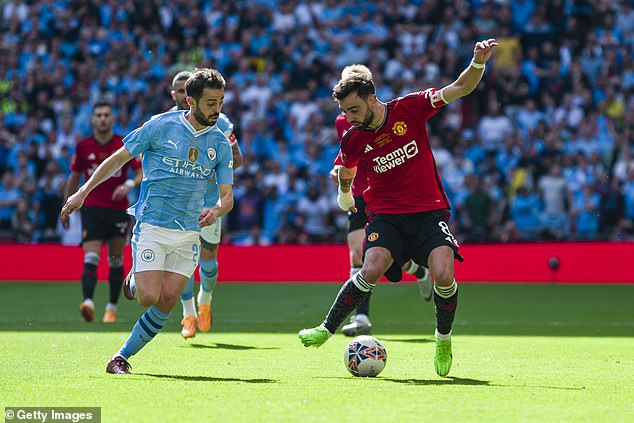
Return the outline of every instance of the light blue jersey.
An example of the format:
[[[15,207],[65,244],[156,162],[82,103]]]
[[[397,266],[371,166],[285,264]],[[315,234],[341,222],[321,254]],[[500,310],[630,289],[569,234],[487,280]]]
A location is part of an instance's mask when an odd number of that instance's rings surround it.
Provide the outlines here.
[[[231,145],[220,129],[215,126],[196,131],[184,116],[187,111],[180,110],[156,115],[142,126],[129,134],[123,141],[126,148],[134,157],[143,153],[143,164],[144,176],[138,202],[128,209],[128,213],[136,217],[135,233],[142,222],[169,229],[191,230],[199,231],[198,218],[203,208],[205,195],[210,186],[209,179],[215,174],[219,184],[233,184],[233,165]]]
[[[219,191],[216,178],[209,185],[207,193],[205,194],[204,205],[206,207],[212,207],[216,205],[219,199]],[[234,125],[230,120],[224,113],[220,113],[218,119],[216,123],[216,127],[222,131],[225,136],[229,139],[232,133],[233,133]]]

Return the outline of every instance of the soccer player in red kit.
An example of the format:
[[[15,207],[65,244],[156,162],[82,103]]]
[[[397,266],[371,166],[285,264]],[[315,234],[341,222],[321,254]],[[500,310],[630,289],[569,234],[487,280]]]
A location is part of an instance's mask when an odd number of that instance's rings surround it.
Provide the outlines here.
[[[111,177],[92,191],[81,209],[82,233],[82,244],[84,251],[84,262],[82,276],[82,286],[83,300],[80,306],[80,313],[86,322],[94,321],[94,305],[93,298],[97,280],[96,270],[99,263],[103,242],[107,244],[108,251],[109,275],[109,300],[103,318],[104,323],[116,322],[116,309],[124,278],[123,259],[123,252],[129,224],[129,216],[125,213],[129,205],[127,195],[131,189],[140,185],[143,176],[140,159],[133,159]],[[96,168],[113,153],[123,146],[123,138],[112,131],[114,120],[111,103],[99,102],[94,105],[91,120],[93,127],[93,135],[79,142],[71,161],[71,173],[66,185],[66,199],[77,191],[82,174],[84,180],[88,180]],[[128,168],[134,169],[135,179],[127,179]],[[64,228],[68,228],[69,222],[67,218],[61,221]]]
[[[350,254],[350,277],[354,276],[361,269],[363,260],[363,244],[365,237],[365,226],[369,223],[366,211],[366,204],[362,193],[368,188],[368,184],[365,165],[361,161],[357,167],[355,178],[351,188],[357,210],[356,212],[348,211],[348,227],[347,242]],[[355,314],[351,317],[350,322],[342,327],[342,333],[346,336],[370,335],[372,331],[372,326],[369,316],[371,293],[370,291],[363,302],[356,304]],[[425,301],[430,301],[432,296],[432,280],[429,272],[424,266],[420,266],[411,259],[403,266],[403,271],[416,276],[421,298]],[[347,130],[352,127],[344,114],[339,114],[335,120],[335,126],[340,142]],[[353,73],[360,73],[372,78],[372,74],[366,66],[357,64],[347,66],[342,72],[342,79]],[[339,166],[335,166],[331,172],[331,177],[338,185],[338,170]]]
[[[378,100],[372,79],[356,74],[343,79],[334,87],[333,95],[352,127],[343,137],[336,163],[340,165],[338,205],[343,209],[357,211],[351,189],[358,162],[363,162],[367,167],[369,187],[364,193],[370,222],[366,228],[365,257],[361,270],[343,285],[322,325],[300,331],[298,337],[304,346],[320,346],[328,340],[358,303],[364,299],[384,274],[390,281],[401,276],[400,267],[409,259],[428,265],[434,278],[434,300],[436,307],[436,343],[434,364],[437,375],[444,377],[449,373],[452,362],[451,331],[457,305],[457,286],[454,276],[454,259],[462,259],[458,253],[458,245],[447,224],[450,206],[437,170],[425,126],[427,120],[436,114],[443,106],[472,92],[481,80],[485,66],[497,43],[494,38],[475,43],[472,61],[454,82],[439,90],[432,88],[404,96],[385,103]]]

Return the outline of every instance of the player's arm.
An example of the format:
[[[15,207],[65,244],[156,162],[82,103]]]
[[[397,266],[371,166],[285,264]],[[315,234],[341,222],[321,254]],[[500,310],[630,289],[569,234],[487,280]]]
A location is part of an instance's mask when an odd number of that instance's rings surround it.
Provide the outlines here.
[[[345,211],[351,211],[355,212],[357,211],[352,193],[351,187],[358,168],[348,168],[344,166],[340,166],[338,170],[338,191],[337,202],[340,208]]]
[[[339,186],[339,177],[338,177],[340,165],[335,165],[331,170],[329,174],[329,176],[333,183],[337,186]]]
[[[130,191],[141,184],[143,177],[143,172],[141,167],[135,171],[135,177],[132,179],[128,179],[122,184],[116,187],[112,195],[112,200],[118,200],[122,198],[127,196]]]
[[[485,69],[485,65],[491,56],[494,48],[498,43],[494,38],[475,43],[473,58],[470,64],[460,75],[457,80],[440,90],[441,98],[447,103],[467,95],[473,91],[481,80]]]
[[[71,172],[68,179],[66,184],[65,191],[64,204],[68,198],[76,192],[80,184],[81,176],[80,172],[72,171]],[[67,215],[64,219],[63,216],[60,220],[63,228],[68,230],[70,223]]]
[[[132,154],[123,146],[100,164],[90,178],[71,196],[67,199],[61,211],[60,216],[62,220],[67,219],[70,214],[80,208],[90,192],[101,183],[109,178],[126,163],[133,158]]]
[[[220,203],[213,207],[204,209],[198,219],[201,227],[207,226],[215,223],[216,219],[225,215],[233,208],[234,204],[233,192],[231,184],[218,184]]]
[[[240,147],[234,134],[233,133],[230,139],[230,143],[233,156],[233,170],[237,169],[242,166],[243,162],[243,156]]]

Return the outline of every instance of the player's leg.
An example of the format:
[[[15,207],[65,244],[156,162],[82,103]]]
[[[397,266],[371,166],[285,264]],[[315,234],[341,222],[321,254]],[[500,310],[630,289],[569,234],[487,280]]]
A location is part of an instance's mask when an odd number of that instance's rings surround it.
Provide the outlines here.
[[[458,289],[454,276],[454,259],[463,260],[458,253],[457,243],[445,221],[441,218],[433,222],[426,221],[421,226],[421,238],[426,240],[420,249],[423,253],[417,260],[422,261],[427,258],[434,281],[434,300],[436,308],[436,327],[435,336],[436,340],[435,369],[438,375],[444,377],[449,373],[452,363],[452,348],[451,344],[452,326],[454,320],[458,302]]]
[[[403,271],[408,274],[416,275],[420,296],[425,302],[429,302],[431,300],[433,293],[433,281],[431,276],[431,272],[424,266],[418,264],[412,260],[411,260],[403,266]]]
[[[209,331],[212,323],[212,300],[218,277],[218,271],[217,252],[221,237],[222,218],[218,218],[214,224],[201,229],[201,251],[199,273],[201,283],[197,299],[198,301],[198,327],[203,332]]]
[[[383,274],[390,278],[390,272],[386,273],[394,263],[398,263],[397,274],[400,279],[400,266],[406,261],[403,246],[403,232],[399,228],[399,217],[385,215],[377,217],[366,227],[365,255],[361,271],[347,281],[340,290],[323,323],[316,328],[301,330],[298,336],[304,346],[320,346],[333,334],[354,308],[366,298]]]
[[[172,309],[176,303],[189,278],[193,273],[198,262],[199,252],[199,241],[197,232],[170,230],[143,224],[133,238],[133,245],[135,265],[134,286],[135,297],[140,304],[149,307],[135,324],[130,335],[122,347],[109,362],[106,369],[107,373],[129,373],[128,359],[149,343],[164,326]]]
[[[187,283],[180,296],[180,300],[183,310],[183,317],[181,321],[182,328],[181,331],[181,335],[186,339],[194,337],[196,332],[197,319],[194,296],[194,276],[192,274]]]
[[[342,287],[336,297],[323,323],[316,328],[300,330],[298,337],[304,346],[314,346],[318,347],[327,341],[329,337],[333,335],[337,329],[357,305],[364,300],[393,261],[389,250],[383,247],[372,247],[366,251],[364,263],[360,272],[349,279]]]
[[[451,335],[452,325],[454,319],[457,306],[458,296],[457,286],[454,276],[454,251],[450,248],[445,246],[441,246],[434,249],[429,256],[429,261],[434,277],[434,300],[436,307],[436,320],[437,326],[435,334],[436,342],[436,349],[435,366],[437,374],[444,377],[448,374],[452,363]]]
[[[102,244],[102,240],[91,240],[89,241],[84,241],[82,245],[84,252],[84,261],[81,279],[82,291],[83,300],[80,305],[80,313],[86,322],[92,322],[94,319],[94,294],[97,282],[97,267],[99,263]]]
[[[81,211],[82,231],[82,244],[84,252],[84,261],[81,279],[83,300],[79,307],[81,315],[87,323],[94,321],[94,294],[97,283],[97,267],[99,263],[103,242],[107,237],[105,230],[105,226],[99,208],[91,207],[82,207]]]
[[[107,242],[108,250],[109,275],[108,279],[109,283],[109,301],[106,307],[102,322],[109,323],[116,322],[117,314],[117,306],[121,291],[124,279],[123,258],[123,252],[125,244],[125,237],[119,235],[111,237]]]
[[[357,304],[356,310],[356,314],[351,318],[350,323],[342,327],[342,333],[347,336],[367,335],[371,334],[371,323],[369,317],[369,306],[371,295],[371,291],[361,303]],[[363,241],[365,237],[365,233],[364,228],[365,222],[361,227],[350,231],[347,236],[347,240],[350,253],[350,263],[351,261],[350,277],[352,277],[361,269],[363,261]],[[350,229],[359,226],[353,219],[349,220]],[[360,214],[360,211],[354,214],[356,215]],[[367,221],[363,215],[363,220]]]

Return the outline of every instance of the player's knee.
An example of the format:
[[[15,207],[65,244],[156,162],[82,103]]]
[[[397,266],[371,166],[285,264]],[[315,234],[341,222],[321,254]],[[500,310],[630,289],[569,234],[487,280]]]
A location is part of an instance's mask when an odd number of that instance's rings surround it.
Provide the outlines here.
[[[158,293],[150,292],[143,292],[137,289],[136,292],[136,297],[139,304],[145,307],[149,307],[158,303],[160,297]]]
[[[113,257],[114,256],[109,256],[108,259],[109,267],[112,268],[118,268],[123,267],[123,256]]]
[[[163,293],[157,303],[161,306],[161,310],[169,310],[171,311],[175,306],[179,298],[179,295],[175,293]]]
[[[94,252],[86,252],[84,255],[84,264],[90,264],[96,266],[98,266],[100,260],[100,256],[98,253]]]
[[[360,272],[363,277],[368,283],[375,284],[377,283],[383,274],[383,269],[379,266],[372,264],[368,264],[364,263],[362,268]]]
[[[445,268],[436,269],[431,273],[433,273],[434,281],[436,285],[443,286],[449,286],[453,283],[454,275],[452,269],[447,267]]]

